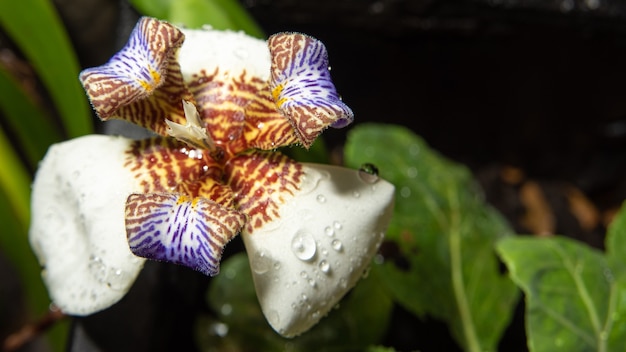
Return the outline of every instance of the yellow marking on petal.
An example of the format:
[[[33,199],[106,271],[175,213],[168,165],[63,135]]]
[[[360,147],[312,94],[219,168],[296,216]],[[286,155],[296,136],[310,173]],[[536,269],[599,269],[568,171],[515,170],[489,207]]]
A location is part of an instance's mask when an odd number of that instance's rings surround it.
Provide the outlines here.
[[[150,70],[150,74],[153,79],[155,86],[158,86],[160,84],[161,80],[161,74],[157,71],[151,68]]]
[[[280,98],[280,96],[284,88],[284,84],[279,84],[273,89],[272,90],[272,96],[278,107],[280,108],[285,101],[287,101],[287,97]]]
[[[188,197],[184,195],[180,195],[177,200],[176,203],[176,205],[179,205],[189,201],[189,199]],[[195,199],[194,200],[195,202]]]

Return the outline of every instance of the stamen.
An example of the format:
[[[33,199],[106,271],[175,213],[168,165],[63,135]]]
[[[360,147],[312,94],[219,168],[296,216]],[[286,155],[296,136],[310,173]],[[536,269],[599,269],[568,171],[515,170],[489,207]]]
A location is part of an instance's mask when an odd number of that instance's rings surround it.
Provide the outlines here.
[[[204,125],[194,104],[183,100],[183,105],[186,122],[185,126],[166,119],[166,123],[169,127],[168,132],[169,135],[195,148],[208,150],[212,152],[216,151],[216,146],[213,140],[208,133]]]

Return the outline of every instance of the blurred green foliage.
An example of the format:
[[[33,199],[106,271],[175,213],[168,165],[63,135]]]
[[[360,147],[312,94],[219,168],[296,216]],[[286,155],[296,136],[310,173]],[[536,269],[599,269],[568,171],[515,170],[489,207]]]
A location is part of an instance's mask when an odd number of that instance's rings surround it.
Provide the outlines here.
[[[609,229],[606,240],[607,254],[574,240],[558,236],[544,238],[530,237],[509,238],[498,244],[498,251],[506,264],[515,282],[523,289],[526,296],[526,312],[528,340],[529,348],[534,351],[626,351],[626,269],[624,265],[626,256],[626,212],[622,210]]]
[[[56,111],[46,111],[41,102],[41,97],[36,97],[21,84],[10,68],[0,63],[0,109],[2,116],[0,135],[0,189],[2,195],[0,199],[0,221],[3,225],[0,241],[0,248],[14,265],[21,277],[33,319],[44,315],[48,310],[50,302],[41,280],[39,266],[28,245],[27,236],[29,220],[29,208],[31,173],[51,143],[61,140],[62,136],[75,137],[92,132],[91,112],[84,93],[77,80],[79,65],[64,27],[51,3],[46,0],[0,1],[0,27],[12,40],[38,76],[51,100]],[[67,324],[59,324],[50,335],[57,350],[62,350],[67,333]],[[59,124],[53,121],[57,115],[60,119]]]

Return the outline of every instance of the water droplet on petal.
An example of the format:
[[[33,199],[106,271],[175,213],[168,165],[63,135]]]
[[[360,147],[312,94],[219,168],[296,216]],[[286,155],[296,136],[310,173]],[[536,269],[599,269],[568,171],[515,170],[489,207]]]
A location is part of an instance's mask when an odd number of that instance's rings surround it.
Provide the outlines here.
[[[378,169],[375,165],[368,163],[362,165],[361,166],[358,171],[358,175],[361,180],[367,183],[371,184],[376,183],[379,179],[378,173]]]
[[[291,248],[293,252],[296,257],[302,260],[309,260],[315,256],[316,250],[316,245],[314,240],[312,236],[306,232],[302,231],[297,233],[293,238],[291,244]]]
[[[332,227],[328,226],[327,226],[324,231],[326,235],[331,236],[335,235],[334,234],[334,229]]]
[[[307,171],[302,177],[301,182],[299,188],[302,195],[310,193],[316,189],[321,179],[325,178],[325,174],[322,173],[316,170],[311,169],[307,169]]]
[[[316,198],[318,202],[323,204],[324,203],[326,202],[326,197],[324,195],[320,194],[319,193]]]
[[[101,258],[92,255],[88,264],[88,268],[91,274],[95,277],[98,282],[103,283],[105,282],[107,273],[107,267],[103,262]]]
[[[334,221],[333,224],[334,228],[338,230],[341,230],[343,226],[342,225],[340,222],[336,221]]]
[[[359,198],[360,196],[360,192],[355,190],[354,192],[353,190],[353,194],[354,198]]]
[[[265,253],[261,251],[262,252],[256,252],[253,257],[252,260],[251,264],[252,268],[253,271],[258,274],[263,274],[270,270],[271,264],[271,259],[265,255]]]
[[[111,289],[116,290],[121,290],[125,288],[128,283],[127,274],[120,269],[111,268],[109,273],[107,276],[107,284]]]
[[[322,272],[327,273],[330,271],[330,265],[327,260],[323,260],[319,263],[319,267]]]
[[[310,278],[309,277],[308,282],[311,287],[316,287],[316,283],[314,279]]]
[[[280,261],[279,263],[278,261],[274,263],[273,266],[274,270],[279,270],[281,267]]]
[[[341,251],[342,249],[342,244],[340,240],[336,239],[331,242],[331,246],[337,251]]]
[[[339,284],[340,282],[340,286],[344,289],[347,288],[347,282],[345,278],[341,278]]]

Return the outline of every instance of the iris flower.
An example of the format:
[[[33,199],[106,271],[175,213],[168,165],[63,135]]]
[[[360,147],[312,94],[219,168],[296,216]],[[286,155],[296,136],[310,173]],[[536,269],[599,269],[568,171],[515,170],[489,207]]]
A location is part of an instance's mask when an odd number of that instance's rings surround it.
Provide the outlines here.
[[[125,47],[102,66],[84,70],[79,77],[96,112],[102,120],[122,119],[154,131],[153,137],[138,141],[116,136],[91,135],[53,145],[41,163],[33,187],[30,242],[43,267],[42,274],[54,304],[69,315],[86,315],[105,309],[120,300],[130,288],[147,258],[182,265],[210,276],[218,274],[223,248],[236,234],[241,234],[249,257],[258,299],[269,324],[283,336],[297,336],[318,322],[361,277],[382,240],[392,212],[394,187],[369,170],[354,170],[333,166],[297,163],[275,149],[296,144],[308,148],[326,127],[344,127],[353,121],[353,112],[341,100],[330,77],[326,48],[320,41],[300,33],[278,33],[265,42],[236,32],[178,28],[166,22],[144,17],[138,22]]]

